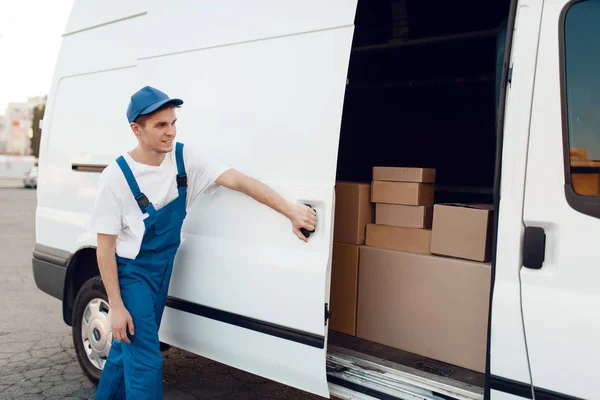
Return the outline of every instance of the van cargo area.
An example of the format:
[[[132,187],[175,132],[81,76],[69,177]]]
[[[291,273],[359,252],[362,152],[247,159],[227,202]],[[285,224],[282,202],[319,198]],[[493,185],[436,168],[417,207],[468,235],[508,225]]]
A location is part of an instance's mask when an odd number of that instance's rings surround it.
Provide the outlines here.
[[[463,259],[430,254],[432,203],[493,204],[494,175],[496,163],[496,132],[498,43],[504,44],[501,27],[509,15],[509,1],[489,2],[468,1],[460,2],[397,0],[372,2],[359,0],[345,97],[338,156],[337,181],[370,184],[375,180],[373,167],[408,167],[435,170],[435,183],[424,180],[407,184],[416,191],[433,188],[433,202],[418,194],[412,203],[402,202],[381,207],[382,215],[370,221],[372,232],[383,221],[409,221],[403,231],[382,231],[383,241],[374,235],[364,240],[364,203],[360,215],[362,226],[350,235],[335,231],[332,279],[331,313],[328,354],[328,376],[333,394],[342,397],[345,389],[355,390],[376,398],[415,398],[406,393],[419,393],[420,398],[483,398],[484,388],[491,270],[485,240],[479,256],[467,260],[470,248]],[[477,209],[486,230],[491,223],[490,209]],[[336,193],[336,218],[346,218],[347,214],[338,215],[339,204],[352,202]],[[372,203],[390,203],[389,198],[373,194]],[[336,243],[338,237],[363,238],[354,242]],[[405,248],[410,236],[424,245]],[[421,229],[419,238],[410,235],[413,229]],[[342,225],[355,227],[354,221],[345,221]],[[433,210],[434,231],[437,219]]]

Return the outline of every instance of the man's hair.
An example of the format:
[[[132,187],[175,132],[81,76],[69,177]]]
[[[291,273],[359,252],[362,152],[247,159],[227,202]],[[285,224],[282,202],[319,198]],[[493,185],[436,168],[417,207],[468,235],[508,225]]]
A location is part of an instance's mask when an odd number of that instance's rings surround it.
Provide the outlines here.
[[[165,109],[175,108],[179,109],[182,106],[171,103],[167,103],[151,113],[143,115],[138,116],[133,122],[143,127],[145,127],[147,121],[150,117],[156,113]]]

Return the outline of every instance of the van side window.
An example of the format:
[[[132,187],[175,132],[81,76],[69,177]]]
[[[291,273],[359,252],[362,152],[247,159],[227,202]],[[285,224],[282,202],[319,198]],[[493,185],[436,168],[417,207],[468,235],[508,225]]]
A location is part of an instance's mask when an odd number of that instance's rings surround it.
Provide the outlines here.
[[[569,153],[565,155],[567,181],[577,196],[570,194],[567,186],[567,196],[572,206],[577,209],[586,207],[576,207],[577,197],[584,196],[600,196],[600,40],[600,0],[586,0],[571,3],[563,12],[561,23],[562,35],[561,51],[563,118],[563,129],[565,149],[569,148]]]

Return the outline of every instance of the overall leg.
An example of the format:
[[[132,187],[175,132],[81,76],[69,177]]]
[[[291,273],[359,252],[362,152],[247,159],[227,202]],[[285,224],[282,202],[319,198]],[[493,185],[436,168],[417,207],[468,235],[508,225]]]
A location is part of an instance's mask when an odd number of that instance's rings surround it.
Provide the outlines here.
[[[125,395],[124,368],[123,363],[123,343],[119,341],[115,341],[112,345],[102,373],[100,381],[95,396],[95,400],[125,400]]]
[[[155,304],[156,324],[158,328],[160,328],[162,317],[166,303],[166,301],[168,294],[168,290],[172,273],[173,259],[171,259],[165,270],[165,272],[159,289],[157,295]]]
[[[96,391],[95,400],[124,400],[126,397],[125,386],[124,363],[124,359],[123,359],[125,343],[117,340],[115,340],[112,344]],[[122,277],[120,274],[119,279],[119,284],[125,286],[122,281]],[[121,265],[121,269],[125,266]]]
[[[132,316],[135,333],[129,336],[131,344],[123,344],[123,352],[122,356],[124,368],[125,388],[127,399],[163,399],[162,372],[162,357],[158,337],[158,328],[156,322],[155,303],[157,295],[154,288],[147,282],[141,279],[127,284],[122,293],[124,304]]]

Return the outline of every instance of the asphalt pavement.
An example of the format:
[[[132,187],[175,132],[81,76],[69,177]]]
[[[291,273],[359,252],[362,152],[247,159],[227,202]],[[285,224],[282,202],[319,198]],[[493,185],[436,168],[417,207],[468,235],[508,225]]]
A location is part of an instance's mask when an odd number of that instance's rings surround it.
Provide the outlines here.
[[[34,219],[36,203],[36,190],[20,188],[20,181],[0,181],[0,392],[0,400],[92,399],[95,393],[95,387],[85,376],[78,365],[72,343],[71,328],[63,322],[61,302],[40,291],[33,280],[31,258],[35,242]],[[282,399],[315,400],[320,398],[220,364],[181,350],[173,348],[163,354],[165,399],[210,399],[221,400]]]

